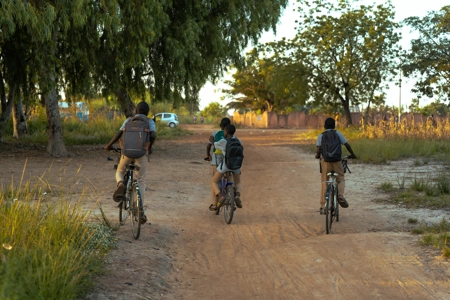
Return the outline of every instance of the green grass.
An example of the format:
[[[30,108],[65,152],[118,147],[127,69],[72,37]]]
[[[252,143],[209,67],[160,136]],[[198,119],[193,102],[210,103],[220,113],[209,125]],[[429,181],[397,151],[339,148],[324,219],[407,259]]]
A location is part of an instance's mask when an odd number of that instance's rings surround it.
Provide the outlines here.
[[[450,257],[449,236],[450,238],[450,222],[443,218],[441,222],[437,224],[429,224],[421,222],[418,227],[413,230],[413,233],[422,235],[419,241],[420,244],[426,246],[432,246],[437,249],[441,249],[443,257]]]
[[[394,190],[394,187],[392,183],[390,182],[384,182],[382,183],[377,187],[381,190],[385,192],[389,192]]]
[[[43,195],[43,189],[38,186],[33,186],[26,182],[23,186],[3,188],[0,192],[0,218],[1,222],[0,237],[0,299],[74,299],[86,292],[92,284],[94,275],[102,272],[102,258],[109,249],[116,246],[116,241],[111,235],[111,229],[101,224],[95,224],[87,222],[88,213],[84,212],[80,202],[73,203],[64,199],[64,195],[55,203],[45,203]]]

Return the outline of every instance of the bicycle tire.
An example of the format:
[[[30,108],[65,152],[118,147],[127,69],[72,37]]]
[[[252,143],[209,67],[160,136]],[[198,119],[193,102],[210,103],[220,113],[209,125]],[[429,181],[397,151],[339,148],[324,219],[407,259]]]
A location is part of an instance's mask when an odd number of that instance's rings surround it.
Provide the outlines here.
[[[134,182],[130,193],[130,202],[131,218],[131,222],[132,232],[134,239],[138,239],[140,235],[141,224],[140,220],[142,203],[138,204],[141,202],[138,183]]]
[[[129,201],[130,197],[130,195],[127,187],[126,193],[125,195],[125,199],[120,202],[119,207],[119,219],[120,225],[124,225],[130,213],[129,207],[130,207]],[[125,174],[124,179],[124,181],[123,181],[126,187],[128,184],[128,176],[129,175]]]
[[[326,223],[326,234],[327,234],[331,233],[332,217],[333,213],[332,211],[333,207],[332,202],[333,204],[333,194],[334,190],[331,184],[327,186],[326,197],[325,213]]]
[[[339,222],[339,208],[340,206],[337,200],[338,194],[339,196],[338,188],[336,188],[336,194],[335,192],[336,196],[335,209],[335,214],[336,222]]]
[[[226,198],[226,189],[227,181],[225,176],[222,176],[222,177],[219,184],[220,190],[220,195],[224,195]],[[219,205],[218,206],[216,202],[217,207],[216,210],[216,215],[219,215],[220,211],[223,207],[223,203],[219,203],[221,204]]]
[[[227,224],[231,223],[233,218],[235,207],[235,190],[233,184],[231,184],[227,186],[227,190],[226,199],[224,205],[224,218]]]

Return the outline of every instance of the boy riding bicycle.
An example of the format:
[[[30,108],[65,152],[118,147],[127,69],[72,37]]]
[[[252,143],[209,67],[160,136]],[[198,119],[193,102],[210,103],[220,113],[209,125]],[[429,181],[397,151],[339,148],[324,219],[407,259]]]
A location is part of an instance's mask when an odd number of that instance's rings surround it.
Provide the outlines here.
[[[149,131],[148,138],[148,149],[146,146],[146,153],[139,157],[135,158],[128,157],[122,153],[121,156],[120,161],[117,168],[116,175],[117,188],[113,195],[114,202],[121,202],[124,198],[125,194],[124,175],[126,171],[126,165],[133,163],[140,165],[140,170],[135,170],[136,178],[141,186],[140,190],[142,202],[144,202],[146,169],[147,169],[148,160],[148,156],[153,152],[152,147],[156,138],[156,127],[153,120],[147,118],[149,111],[149,105],[145,102],[140,102],[136,107],[136,115],[132,118],[127,118],[122,125],[118,132],[104,148],[104,149],[109,151],[114,143],[118,141],[123,135],[126,124],[136,117],[142,117],[148,124]],[[141,221],[142,225],[147,221],[147,217],[143,215]]]
[[[345,186],[344,169],[342,163],[342,154],[341,145],[345,146],[351,155],[350,157],[355,159],[357,158],[348,142],[341,132],[335,130],[335,120],[332,118],[327,118],[324,125],[325,131],[318,136],[316,143],[316,153],[315,158],[320,159],[321,181],[320,206],[319,214],[324,214],[325,198],[326,190],[327,186],[326,182],[327,178],[327,173],[334,171],[338,174],[336,180],[338,183],[338,202],[341,207],[346,208],[349,206],[347,201],[344,197]]]
[[[225,160],[221,160],[223,161],[217,166],[217,170],[213,176],[212,181],[212,189],[214,197],[213,196],[214,203],[210,205],[209,209],[214,212],[217,208],[217,203],[223,203],[224,197],[220,193],[220,187],[219,183],[224,173],[231,171],[226,167]],[[224,127],[224,138],[214,143],[215,148],[221,150],[225,158],[226,155],[227,139],[237,139],[234,135],[236,131],[236,126],[229,124]],[[236,189],[235,201],[237,208],[242,208],[242,202],[240,198],[241,192],[241,182],[240,178],[241,174],[240,169],[235,170],[231,170],[233,171],[234,184]]]

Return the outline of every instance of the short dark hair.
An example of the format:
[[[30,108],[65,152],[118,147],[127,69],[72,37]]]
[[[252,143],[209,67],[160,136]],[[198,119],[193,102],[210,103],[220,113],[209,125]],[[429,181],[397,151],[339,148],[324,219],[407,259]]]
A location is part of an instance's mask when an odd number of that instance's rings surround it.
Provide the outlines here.
[[[234,135],[236,131],[236,127],[232,124],[229,124],[225,126],[224,130],[228,131],[226,132],[232,135]]]
[[[223,128],[229,124],[231,124],[231,120],[229,118],[225,117],[226,118],[222,118],[222,119],[219,126],[222,128]]]
[[[334,129],[335,127],[335,120],[332,118],[327,118],[325,121],[324,128],[327,129]]]
[[[137,104],[136,109],[136,113],[138,114],[142,114],[146,116],[148,115],[150,109],[149,105],[145,102],[141,102]]]

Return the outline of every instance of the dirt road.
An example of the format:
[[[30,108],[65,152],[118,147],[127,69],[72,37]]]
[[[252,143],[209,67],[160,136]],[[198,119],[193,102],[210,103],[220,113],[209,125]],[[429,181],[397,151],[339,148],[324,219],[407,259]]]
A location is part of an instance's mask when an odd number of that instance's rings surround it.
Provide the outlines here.
[[[415,211],[373,201],[387,196],[375,189],[374,182],[392,181],[395,176],[413,166],[401,163],[384,166],[374,166],[350,163],[352,174],[347,174],[346,196],[351,207],[341,210],[341,221],[333,225],[333,234],[325,235],[325,219],[317,213],[319,181],[318,163],[313,154],[303,152],[297,145],[303,141],[296,140],[298,130],[238,130],[237,134],[245,146],[245,157],[242,177],[243,187],[243,208],[237,210],[231,225],[226,225],[222,215],[217,216],[209,211],[211,168],[203,159],[207,139],[213,127],[197,125],[193,135],[174,141],[158,141],[157,148],[151,159],[147,181],[147,214],[151,223],[144,225],[140,240],[132,239],[129,225],[118,229],[119,247],[111,252],[107,259],[108,272],[99,278],[95,290],[84,299],[428,299],[450,299],[449,263],[440,257],[439,252],[419,246],[406,219],[412,217],[427,221],[436,221],[449,216],[448,212],[423,210]],[[113,164],[98,147],[79,147],[71,150],[78,155],[71,159],[52,159],[39,156],[39,150],[19,152],[7,157],[2,152],[1,157],[3,183],[11,178],[10,171],[13,165],[21,167],[28,156],[26,176],[33,178],[49,168],[50,163],[54,172],[46,172],[55,187],[63,183],[72,187],[73,194],[87,188],[91,191],[90,198],[85,199],[86,206],[97,216],[96,201],[101,204],[111,222],[117,222],[118,214],[111,196],[115,186]],[[13,178],[21,177],[17,168]]]

